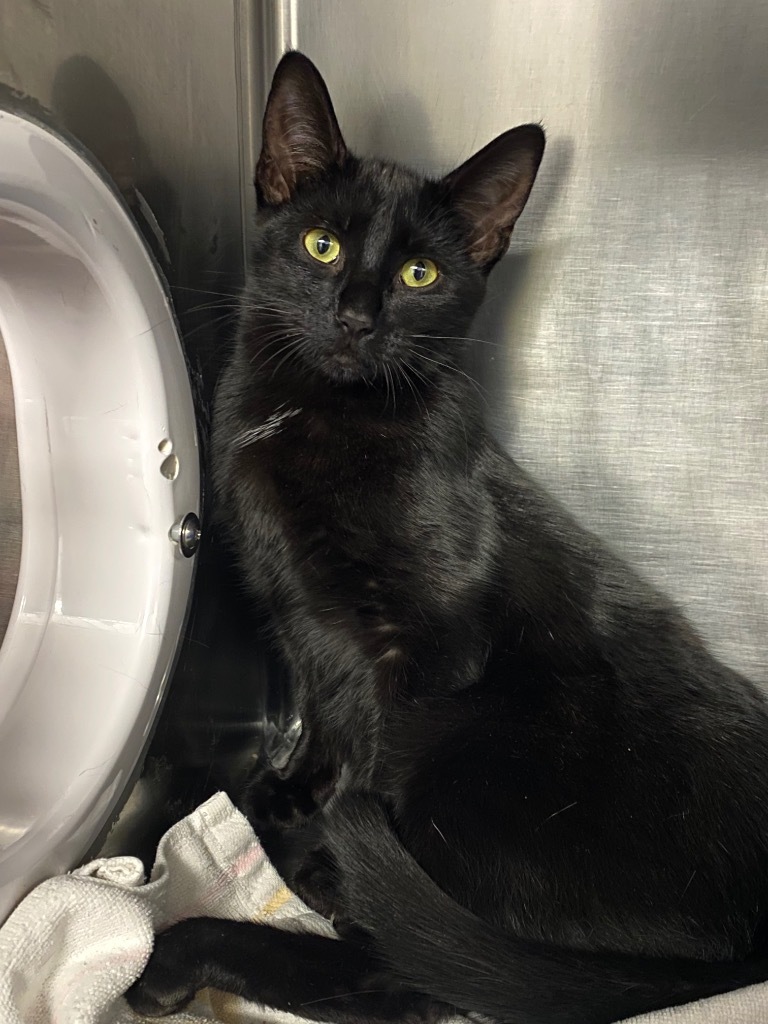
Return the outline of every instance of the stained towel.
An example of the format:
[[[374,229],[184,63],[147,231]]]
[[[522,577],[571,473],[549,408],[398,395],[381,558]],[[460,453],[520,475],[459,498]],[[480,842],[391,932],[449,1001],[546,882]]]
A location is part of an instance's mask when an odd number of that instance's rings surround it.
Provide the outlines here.
[[[151,878],[145,885],[143,864],[134,858],[120,857],[97,860],[74,872],[45,881],[23,901],[0,930],[0,1024],[136,1024],[143,1019],[130,1010],[121,996],[141,973],[151,953],[154,932],[184,917],[206,915],[244,920],[265,920],[333,936],[331,924],[311,911],[287,889],[267,859],[250,825],[221,792],[173,827],[161,840]],[[764,1024],[768,1019],[768,985],[761,985],[683,1007],[635,1018],[632,1024]],[[234,1024],[294,1024],[300,1018],[255,1006],[231,995],[205,989],[183,1012],[163,1018],[169,1024],[198,1024],[202,1019]]]

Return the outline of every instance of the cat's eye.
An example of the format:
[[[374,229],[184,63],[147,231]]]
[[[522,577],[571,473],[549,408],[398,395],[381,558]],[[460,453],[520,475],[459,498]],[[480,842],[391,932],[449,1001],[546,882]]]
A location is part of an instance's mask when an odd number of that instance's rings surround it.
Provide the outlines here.
[[[405,285],[411,288],[420,288],[425,287],[435,282],[439,275],[438,269],[434,261],[426,259],[413,259],[406,262],[400,270],[400,278]]]
[[[315,228],[306,232],[303,239],[304,246],[309,254],[315,259],[323,263],[329,264],[334,262],[338,259],[341,249],[340,241],[329,231],[319,228]]]

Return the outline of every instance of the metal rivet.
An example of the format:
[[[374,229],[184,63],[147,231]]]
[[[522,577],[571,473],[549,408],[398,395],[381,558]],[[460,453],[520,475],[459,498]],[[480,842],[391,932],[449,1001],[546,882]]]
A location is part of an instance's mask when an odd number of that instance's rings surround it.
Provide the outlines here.
[[[195,554],[199,546],[201,535],[201,527],[199,519],[195,513],[188,513],[177,521],[170,530],[170,537],[173,542],[177,543],[182,554],[188,558]]]

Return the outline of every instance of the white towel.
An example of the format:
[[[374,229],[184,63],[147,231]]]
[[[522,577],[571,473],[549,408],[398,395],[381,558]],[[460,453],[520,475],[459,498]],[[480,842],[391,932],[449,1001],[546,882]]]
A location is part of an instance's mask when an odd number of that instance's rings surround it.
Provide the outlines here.
[[[131,1011],[121,996],[142,972],[151,952],[154,933],[184,917],[206,915],[246,920],[292,921],[306,929],[333,935],[330,923],[312,911],[287,889],[266,857],[249,824],[221,792],[170,829],[160,842],[150,881],[145,885],[143,865],[136,858],[120,857],[97,860],[72,873],[45,881],[24,899],[0,930],[0,1024],[134,1024],[146,1020]],[[230,995],[206,990],[183,1012],[164,1018],[171,1024],[199,1024],[200,1020],[219,1020],[231,1024],[297,1021],[292,1015],[268,1011]]]
[[[144,969],[151,952],[154,932],[183,917],[207,915],[245,920],[271,920],[287,926],[333,935],[331,924],[311,911],[287,889],[267,859],[249,824],[221,792],[173,827],[161,840],[149,883],[143,884],[143,865],[134,858],[120,857],[97,860],[70,874],[45,881],[23,901],[0,930],[0,1024],[138,1024],[141,1019],[130,1010],[121,996]],[[768,1019],[768,984],[635,1019],[636,1024],[764,1024]],[[233,996],[206,989],[182,1012],[163,1019],[170,1024],[198,1024],[201,1020],[216,1020],[231,1024],[288,1024],[298,1017],[257,1007]]]

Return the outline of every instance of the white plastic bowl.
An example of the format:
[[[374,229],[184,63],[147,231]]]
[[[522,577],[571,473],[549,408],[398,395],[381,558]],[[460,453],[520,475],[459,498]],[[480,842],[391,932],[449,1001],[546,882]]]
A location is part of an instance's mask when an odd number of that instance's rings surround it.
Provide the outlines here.
[[[16,410],[23,525],[20,575],[10,622],[0,649],[0,922],[29,887],[46,876],[73,867],[103,829],[138,764],[161,701],[185,619],[192,583],[194,559],[184,558],[169,533],[186,513],[199,513],[200,480],[195,419],[186,367],[168,297],[148,252],[122,202],[94,166],[57,135],[26,118],[0,111],[0,329],[8,354]]]

